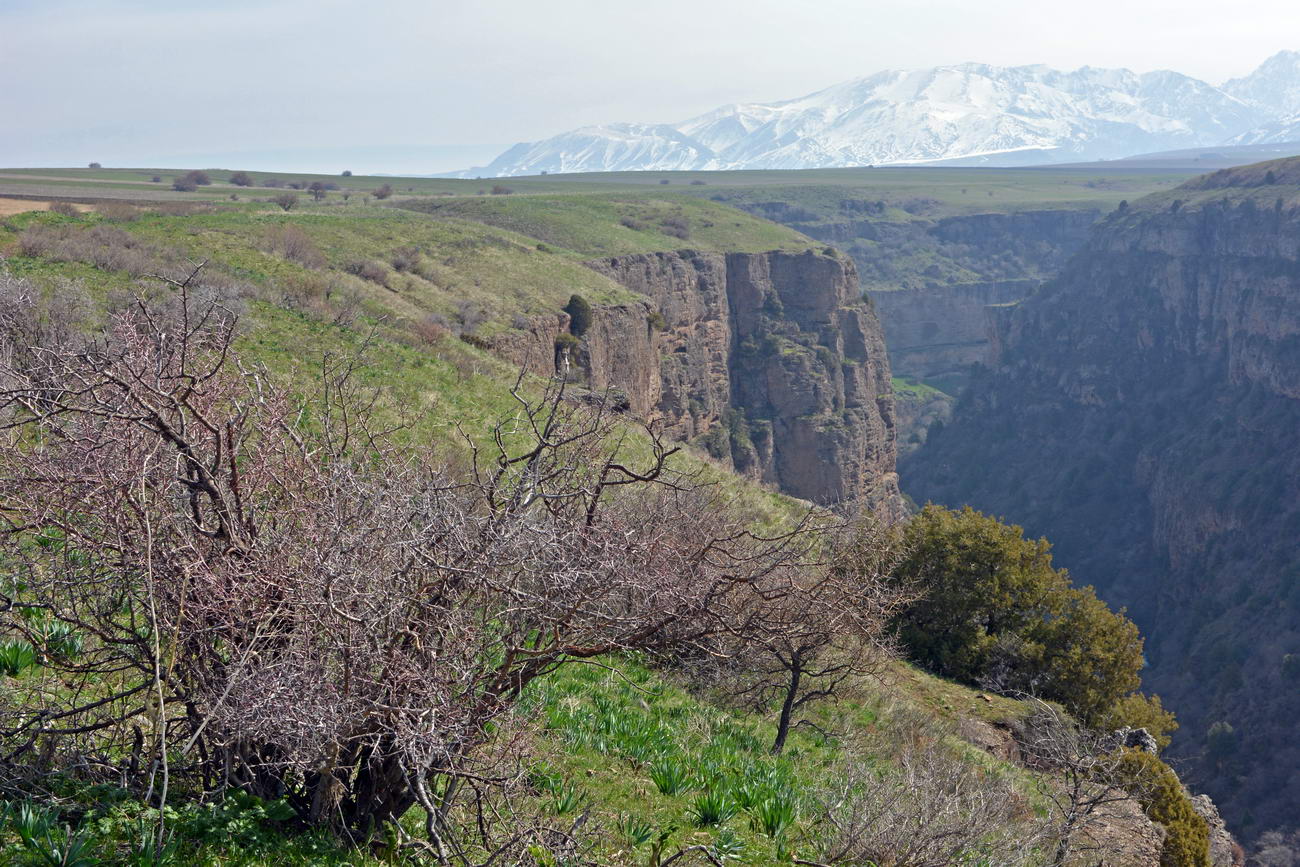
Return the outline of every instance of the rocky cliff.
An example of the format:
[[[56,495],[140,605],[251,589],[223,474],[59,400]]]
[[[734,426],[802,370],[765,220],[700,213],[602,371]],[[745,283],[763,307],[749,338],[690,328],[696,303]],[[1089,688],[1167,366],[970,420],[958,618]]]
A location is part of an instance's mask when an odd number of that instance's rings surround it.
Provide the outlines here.
[[[741,473],[808,500],[845,507],[860,503],[892,516],[902,511],[895,469],[895,425],[889,366],[879,325],[871,306],[862,300],[852,261],[836,252],[709,253],[684,250],[590,261],[589,266],[646,297],[638,304],[595,308],[591,325],[570,355],[586,384],[597,390],[613,387],[625,394],[631,411],[660,424],[671,437],[696,441]],[[551,368],[556,338],[568,329],[565,316],[544,316],[497,340],[497,351],[540,372]]]
[[[1192,786],[1209,791],[1236,832],[1251,837],[1270,827],[1294,825],[1300,813],[1300,753],[1294,727],[1300,708],[1300,495],[1300,159],[1220,172],[1110,214],[1060,277],[1017,306],[997,310],[995,364],[976,376],[951,421],[903,464],[907,491],[919,501],[972,504],[1052,538],[1060,562],[1082,583],[1094,583],[1110,603],[1127,606],[1148,640],[1144,685],[1162,694],[1183,723],[1171,750]]]
[[[1060,208],[941,216],[941,204],[933,199],[916,198],[897,202],[844,199],[837,214],[815,213],[786,201],[735,202],[737,206],[842,249],[854,259],[865,288],[871,293],[884,329],[894,375],[930,380],[937,378],[955,388],[963,384],[970,365],[982,362],[988,349],[983,310],[986,305],[1011,303],[1032,294],[1046,278],[1052,277],[1085,242],[1101,211],[1090,208]]]
[[[891,368],[896,374],[931,381],[957,377],[963,380],[973,365],[985,362],[990,348],[986,309],[990,306],[1016,302],[1034,293],[1043,281],[1035,278],[1001,281],[954,283],[927,288],[869,292],[886,332]]]

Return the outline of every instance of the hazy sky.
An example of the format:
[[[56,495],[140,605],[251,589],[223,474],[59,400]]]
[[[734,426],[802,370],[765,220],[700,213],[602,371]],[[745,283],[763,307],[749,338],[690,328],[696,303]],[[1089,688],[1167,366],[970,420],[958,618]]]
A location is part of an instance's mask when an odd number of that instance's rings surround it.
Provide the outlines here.
[[[974,61],[1003,65],[1124,66],[1140,71],[1167,67],[1217,83],[1246,73],[1279,49],[1300,49],[1300,4],[1292,0],[1085,0],[518,0],[0,0],[0,166],[80,165],[95,159],[107,165],[217,166],[275,170],[434,172],[484,163],[510,142],[542,138],[584,124],[619,120],[676,121],[729,102],[786,99],[882,69]]]

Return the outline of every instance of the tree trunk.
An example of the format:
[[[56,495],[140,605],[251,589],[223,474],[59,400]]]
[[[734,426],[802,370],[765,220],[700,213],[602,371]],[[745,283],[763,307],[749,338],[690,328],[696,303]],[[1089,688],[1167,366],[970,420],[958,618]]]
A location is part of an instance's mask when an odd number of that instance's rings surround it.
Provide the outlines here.
[[[789,731],[793,712],[797,698],[802,674],[802,665],[797,653],[792,657],[788,667],[789,679],[779,719],[777,732],[771,753],[778,756],[783,750]]]

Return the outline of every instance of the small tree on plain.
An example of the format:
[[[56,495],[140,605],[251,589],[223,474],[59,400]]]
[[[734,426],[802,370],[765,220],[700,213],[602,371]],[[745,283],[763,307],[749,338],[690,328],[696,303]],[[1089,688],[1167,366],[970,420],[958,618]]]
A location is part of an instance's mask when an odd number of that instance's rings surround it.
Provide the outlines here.
[[[310,184],[308,190],[312,196],[313,200],[318,202],[324,199],[327,195],[325,185],[321,182],[317,181]]]
[[[183,176],[174,179],[172,186],[175,191],[192,192],[197,190],[197,184],[187,176]]]
[[[238,171],[231,175],[228,182],[235,186],[248,187],[253,186],[254,182],[251,176],[247,173],[243,171]]]
[[[353,173],[352,172],[351,170],[344,170],[341,174],[342,177],[351,177]]]
[[[272,198],[273,202],[287,212],[295,208],[299,200],[297,195],[293,193],[284,193]]]
[[[88,168],[93,169],[98,169],[102,168],[101,163],[97,162],[91,162],[88,164]]]
[[[393,193],[393,189],[391,185],[386,183],[373,192],[374,197],[381,200],[389,198]]]

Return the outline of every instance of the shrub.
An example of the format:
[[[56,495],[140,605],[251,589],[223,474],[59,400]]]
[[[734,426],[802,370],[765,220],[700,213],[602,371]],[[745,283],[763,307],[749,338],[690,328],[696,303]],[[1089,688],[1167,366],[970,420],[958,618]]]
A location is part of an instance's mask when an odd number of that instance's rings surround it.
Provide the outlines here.
[[[588,331],[593,321],[593,311],[589,302],[582,296],[575,293],[571,297],[563,310],[570,315],[569,331],[573,336],[580,337]]]
[[[698,179],[690,181],[690,185],[697,186],[707,185],[706,181]]]
[[[376,199],[384,200],[390,197],[393,193],[393,189],[391,185],[386,183],[374,191],[373,194]]]
[[[50,212],[64,216],[73,217],[77,217],[81,214],[72,203],[68,202],[59,201],[51,203],[49,207]]]
[[[352,172],[351,170],[344,170],[341,174],[342,177],[351,177],[353,173]]]
[[[272,202],[279,206],[286,212],[292,210],[298,203],[298,195],[291,193],[283,193],[273,198]]]
[[[940,675],[991,689],[1027,691],[1064,704],[1087,725],[1099,725],[1122,698],[1134,692],[1140,684],[1143,644],[1135,626],[1121,613],[1112,612],[1090,587],[1072,588],[1067,572],[1053,568],[1048,541],[1024,539],[1021,527],[1003,524],[968,507],[955,512],[930,504],[911,521],[905,532],[907,555],[894,571],[893,580],[926,594],[897,619],[901,644],[914,660]]]
[[[1209,830],[1206,822],[1195,810],[1185,790],[1174,772],[1156,756],[1140,750],[1125,749],[1121,767],[1131,780],[1141,781],[1134,786],[1134,792],[1148,817],[1164,826],[1166,833],[1160,860],[1161,867],[1209,867]]]
[[[186,177],[182,176],[174,179],[172,186],[175,191],[189,192],[193,192],[197,190],[197,184]]]
[[[670,184],[670,180],[666,178],[659,180],[659,184],[662,185],[668,185]]]
[[[233,173],[229,179],[230,184],[243,187],[253,186],[254,182],[251,176],[247,172],[240,171]]]
[[[112,222],[128,222],[136,220],[141,212],[135,206],[119,201],[111,201],[102,203],[96,206],[96,211],[105,219]]]
[[[198,186],[210,185],[212,182],[209,176],[206,172],[198,170],[187,172],[184,177],[191,182]]]
[[[494,185],[491,189],[491,195],[509,195],[515,192],[511,188],[501,185]]]
[[[283,180],[273,177],[265,178],[262,182],[262,186],[268,188],[281,188],[285,185]]]
[[[435,344],[451,334],[451,328],[445,317],[435,313],[431,313],[411,325],[412,332],[423,342],[427,344]]]
[[[407,245],[399,248],[393,252],[390,262],[394,269],[400,272],[413,272],[417,270],[420,264],[421,252],[417,247]]]
[[[382,265],[371,260],[355,260],[344,266],[347,272],[363,279],[387,287],[388,285],[388,272]]]
[[[160,183],[162,179],[161,180],[161,176],[155,175],[151,177],[151,183]]]
[[[88,164],[88,168],[93,169],[98,169],[102,168],[101,163],[97,162],[91,162]]]
[[[267,232],[267,245],[269,250],[287,259],[313,269],[323,268],[326,263],[325,257],[307,234],[297,226],[285,224],[269,228]]]
[[[642,231],[648,228],[647,224],[631,216],[625,216],[620,219],[620,225],[636,231]]]
[[[682,216],[667,217],[660,222],[662,233],[684,240],[689,239],[690,235],[690,228],[688,219]]]

